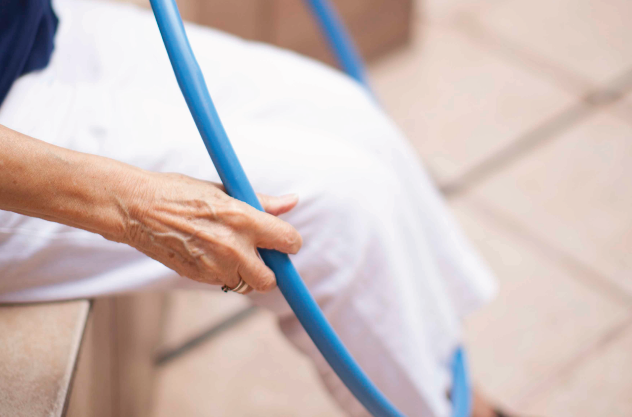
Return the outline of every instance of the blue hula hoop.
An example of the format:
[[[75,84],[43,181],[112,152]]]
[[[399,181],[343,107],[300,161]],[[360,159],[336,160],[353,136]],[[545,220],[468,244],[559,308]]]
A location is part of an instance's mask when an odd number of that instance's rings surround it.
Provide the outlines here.
[[[228,194],[262,211],[261,206],[225,132],[209,93],[201,71],[192,51],[176,4],[174,0],[150,0],[154,14],[178,83],[204,143]],[[260,249],[261,257],[276,275],[278,287],[300,322],[325,358],[343,382],[371,414],[377,417],[404,417],[369,379],[352,357],[328,322],[286,254],[275,251]],[[352,77],[369,88],[365,70],[361,59],[335,11],[326,0],[307,0],[343,69]],[[464,417],[469,415],[470,397],[463,351],[458,348],[452,364],[454,378],[452,392],[453,416]]]

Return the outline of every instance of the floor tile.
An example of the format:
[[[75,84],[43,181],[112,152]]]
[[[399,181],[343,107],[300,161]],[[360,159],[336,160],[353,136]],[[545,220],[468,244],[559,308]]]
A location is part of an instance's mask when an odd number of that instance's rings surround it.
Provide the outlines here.
[[[632,415],[632,378],[629,373],[632,366],[632,327],[628,326],[626,331],[620,336],[603,347],[596,353],[588,358],[570,373],[563,376],[539,398],[534,401],[528,408],[530,414],[563,417],[592,417],[597,416],[620,417],[628,417]]]
[[[162,350],[173,348],[178,346],[241,310],[250,305],[245,298],[236,294],[226,293],[215,291],[182,291],[173,291],[168,296],[161,345]]]
[[[0,306],[0,416],[48,416],[53,417],[62,416],[89,310],[89,301],[84,301],[20,306]]]
[[[522,412],[522,398],[583,350],[606,332],[630,316],[626,307],[581,284],[572,273],[541,249],[504,227],[467,200],[462,199],[452,205],[466,233],[497,276],[500,286],[499,295],[495,300],[467,319],[466,326],[466,341],[475,382],[491,397],[513,410]]]
[[[445,21],[457,14],[480,9],[507,0],[423,0],[417,2],[416,7],[417,15],[424,21],[440,22]]]
[[[632,93],[630,93],[625,96],[619,101],[615,103],[611,108],[612,113],[619,117],[626,122],[632,126]]]
[[[632,295],[632,186],[632,126],[605,110],[591,116],[568,130],[560,136],[542,145],[513,164],[474,188],[473,193],[493,209],[519,224],[536,237],[558,249]]]
[[[565,69],[579,75],[596,84],[606,83],[632,66],[632,26],[629,22],[629,18],[632,14],[632,3],[628,0],[611,0],[607,1],[589,0],[514,0],[497,5],[491,9],[486,9],[480,16],[481,22],[496,34],[547,59]]]
[[[272,316],[264,311],[258,313],[226,332],[222,337],[214,339],[160,369],[156,390],[152,417],[170,417],[176,415],[191,417],[273,416],[278,417],[343,417],[318,380],[315,369],[308,360],[297,352],[281,335]]]
[[[440,183],[445,184],[457,178],[544,121],[568,106],[573,100],[569,95],[551,84],[518,67],[503,61],[476,43],[450,29],[433,26],[420,26],[415,41],[410,47],[373,66],[371,73],[376,91],[387,110],[419,150],[431,172]]]

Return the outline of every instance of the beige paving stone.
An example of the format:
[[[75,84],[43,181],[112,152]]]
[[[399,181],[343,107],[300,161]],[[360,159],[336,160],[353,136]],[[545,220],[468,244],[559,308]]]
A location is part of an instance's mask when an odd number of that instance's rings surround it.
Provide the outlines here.
[[[153,417],[170,417],[174,416],[201,417],[272,416],[285,417],[343,417],[317,378],[316,372],[308,360],[298,353],[282,336],[276,326],[274,319],[269,313],[260,312],[225,333],[222,337],[214,339],[160,369],[154,398]]]
[[[612,116],[607,110],[591,116],[553,140],[548,142],[481,184],[472,191],[490,207],[524,227],[532,234],[592,269],[610,282],[632,294],[632,167],[632,126],[619,118]]]
[[[557,379],[556,383],[532,403],[528,408],[529,412],[533,415],[541,415],[563,417],[593,417],[597,416],[620,417],[628,417],[632,415],[632,378],[630,372],[632,368],[632,327],[628,326],[626,331],[616,339],[608,343],[597,352],[586,359],[571,372]]]
[[[482,23],[493,32],[518,46],[523,47],[576,74],[597,85],[607,82],[632,66],[632,26],[629,21],[632,11],[632,3],[628,0],[611,0],[607,1],[591,0],[512,0],[483,11],[479,17]]]
[[[629,93],[620,100],[613,104],[610,109],[613,114],[619,117],[626,122],[632,126],[632,93]]]
[[[371,73],[376,91],[387,110],[419,150],[430,170],[439,182],[445,184],[457,178],[553,115],[570,105],[572,97],[547,81],[536,77],[531,73],[503,60],[473,41],[448,28],[433,26],[421,26],[411,47],[373,66]]]
[[[180,290],[169,293],[168,297],[161,343],[161,349],[168,349],[178,346],[241,310],[249,306],[247,299],[239,295],[217,291],[189,290]]]
[[[469,12],[493,5],[506,0],[419,0],[416,5],[416,11],[423,21],[440,22],[445,22],[457,14]]]
[[[475,382],[492,398],[516,412],[524,412],[522,398],[543,381],[550,377],[604,334],[631,315],[627,308],[586,286],[576,279],[576,272],[569,271],[552,256],[494,220],[467,200],[461,200],[452,205],[466,233],[496,274],[500,285],[499,295],[495,300],[468,318],[466,322],[466,341]]]
[[[88,314],[89,308],[89,301],[73,301],[73,302],[20,306],[0,306],[0,416],[22,417],[39,416],[57,417],[62,415]]]

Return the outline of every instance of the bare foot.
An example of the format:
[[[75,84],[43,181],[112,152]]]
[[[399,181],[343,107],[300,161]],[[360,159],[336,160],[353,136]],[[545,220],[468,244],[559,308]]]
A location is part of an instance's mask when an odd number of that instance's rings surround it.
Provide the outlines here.
[[[474,388],[473,391],[472,417],[511,417],[503,412],[499,412],[497,407],[494,407],[488,399],[484,396],[481,393],[478,389]]]
[[[494,409],[486,398],[482,396],[480,392],[476,389],[473,389],[472,417],[497,417]]]

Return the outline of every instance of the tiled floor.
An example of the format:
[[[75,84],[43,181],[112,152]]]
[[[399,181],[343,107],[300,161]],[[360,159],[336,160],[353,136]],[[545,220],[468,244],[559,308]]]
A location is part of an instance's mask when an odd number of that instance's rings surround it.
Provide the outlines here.
[[[600,416],[632,416],[632,27],[629,23],[632,7],[630,0],[426,0],[427,7],[418,12],[418,29],[413,44],[371,67],[375,87],[384,105],[413,141],[434,178],[443,189],[464,228],[499,277],[501,290],[498,299],[466,321],[467,339],[474,377],[481,389],[506,406],[527,415],[567,417]],[[164,366],[160,372],[154,415],[219,416],[273,415],[278,416],[341,416],[316,379],[312,367],[280,337],[270,317],[260,312],[215,340]],[[173,299],[176,314],[198,314],[215,296],[178,294]],[[205,323],[195,323],[184,332],[173,324],[165,344],[176,343]]]

